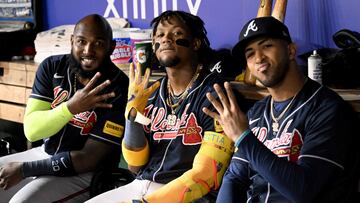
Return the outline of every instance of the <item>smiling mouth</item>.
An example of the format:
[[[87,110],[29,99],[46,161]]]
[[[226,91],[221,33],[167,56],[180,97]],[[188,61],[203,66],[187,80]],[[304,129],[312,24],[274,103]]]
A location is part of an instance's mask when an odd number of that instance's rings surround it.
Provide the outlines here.
[[[92,57],[82,57],[81,60],[82,64],[86,66],[90,66],[91,64],[95,63],[96,59]]]

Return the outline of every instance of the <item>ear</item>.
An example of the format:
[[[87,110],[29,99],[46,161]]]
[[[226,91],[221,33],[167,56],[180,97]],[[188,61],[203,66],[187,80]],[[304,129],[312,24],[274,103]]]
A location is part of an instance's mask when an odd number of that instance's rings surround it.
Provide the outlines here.
[[[195,51],[199,50],[201,46],[201,42],[202,43],[200,39],[196,38],[193,40],[193,47]]]
[[[115,40],[111,40],[110,44],[110,48],[109,52],[110,50],[110,56],[112,54],[116,46],[116,41]]]
[[[296,58],[297,48],[295,43],[290,43],[289,45],[288,43],[289,58],[291,60],[295,60]]]
[[[155,40],[156,39],[152,38],[152,50],[154,54],[155,52]]]
[[[70,38],[70,42],[72,46],[74,39],[74,35],[72,34]]]

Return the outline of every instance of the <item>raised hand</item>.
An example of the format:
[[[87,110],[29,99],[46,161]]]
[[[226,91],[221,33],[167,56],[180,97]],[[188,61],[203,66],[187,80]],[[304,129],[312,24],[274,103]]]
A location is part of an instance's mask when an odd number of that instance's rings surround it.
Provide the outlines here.
[[[114,92],[109,93],[101,94],[101,91],[109,85],[110,85],[110,81],[108,80],[104,81],[101,85],[95,86],[95,85],[101,74],[98,71],[93,77],[86,85],[83,89],[78,90],[74,95],[67,103],[68,108],[71,113],[75,114],[90,110],[91,109],[100,107],[101,108],[112,108],[112,104],[105,103],[106,98],[107,99],[115,96]]]
[[[125,116],[127,119],[130,111],[130,110],[134,109],[138,112],[142,114],[143,114],[149,97],[160,85],[161,84],[157,81],[149,87],[147,87],[148,85],[150,74],[150,70],[151,69],[147,68],[143,78],[142,78],[141,74],[141,70],[137,69],[135,71],[133,63],[130,64],[129,77],[130,82],[129,80],[128,96],[128,100],[125,112]],[[137,67],[140,67],[140,64],[138,62]]]
[[[23,179],[22,170],[22,163],[20,162],[11,162],[6,164],[5,164],[0,167],[0,188],[6,190],[13,186],[17,184]]]
[[[229,82],[225,82],[224,84],[226,91],[227,97],[224,93],[219,85],[217,84],[214,85],[214,88],[218,96],[220,101],[219,101],[213,96],[209,93],[206,94],[207,97],[216,110],[217,112],[210,111],[208,108],[204,107],[203,112],[213,118],[218,120],[223,128],[224,132],[228,137],[234,141],[246,130],[248,129],[248,121],[246,115],[242,112],[237,104],[235,96],[232,90]]]

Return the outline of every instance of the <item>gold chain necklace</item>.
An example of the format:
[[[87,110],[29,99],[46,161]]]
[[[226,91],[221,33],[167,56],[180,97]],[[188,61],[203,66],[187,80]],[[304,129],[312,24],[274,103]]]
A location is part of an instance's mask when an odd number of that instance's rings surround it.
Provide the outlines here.
[[[286,112],[290,107],[300,91],[301,91],[302,87],[294,96],[286,107],[280,114],[278,117],[275,117],[273,111],[273,97],[271,97],[270,111],[273,122],[272,125],[273,132],[278,132],[279,130],[279,120],[284,116]],[[303,84],[306,84],[308,80],[308,78],[306,77]]]
[[[272,128],[273,132],[278,132],[279,130],[279,121],[285,114],[292,104],[295,99],[297,95],[297,93],[291,100],[287,106],[285,108],[280,114],[278,117],[275,117],[273,112],[274,110],[273,111],[274,106],[273,97],[271,98],[270,109],[271,116],[273,121],[272,124]]]
[[[171,114],[167,115],[168,125],[172,126],[176,124],[177,116],[175,115],[176,111],[176,110],[185,99],[189,92],[194,82],[198,77],[201,71],[202,67],[202,65],[198,65],[195,73],[185,89],[185,91],[179,95],[176,96],[174,93],[169,80],[167,82],[168,96],[166,100],[167,105],[169,106],[171,110]],[[176,98],[177,102],[173,104],[172,100]]]
[[[73,87],[74,95],[76,93],[77,89],[77,75],[75,72],[74,77],[74,83]]]

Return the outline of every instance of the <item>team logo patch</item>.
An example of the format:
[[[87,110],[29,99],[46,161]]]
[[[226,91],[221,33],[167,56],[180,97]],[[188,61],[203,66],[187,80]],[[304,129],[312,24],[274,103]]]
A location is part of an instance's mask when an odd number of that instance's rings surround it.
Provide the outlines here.
[[[103,132],[111,135],[117,137],[121,138],[123,134],[124,130],[124,127],[123,126],[116,123],[110,121],[106,121],[105,126],[104,124]]]
[[[87,111],[75,115],[70,121],[70,124],[81,129],[80,134],[83,135],[87,135],[91,131],[97,120],[97,116],[95,112],[93,111],[91,112]]]
[[[185,127],[186,128],[179,129],[178,134],[178,136],[183,136],[183,143],[186,144],[197,144],[202,142],[202,137],[201,135],[202,129],[197,123],[196,118],[192,112],[189,117],[188,121]]]
[[[303,143],[300,133],[296,130],[294,130],[291,140],[289,145],[276,148],[272,150],[273,153],[280,157],[287,157],[289,161],[295,163],[298,161],[298,157],[300,156],[300,151],[302,147]]]
[[[217,119],[214,119],[214,126],[215,132],[223,132],[223,129],[220,123]]]

